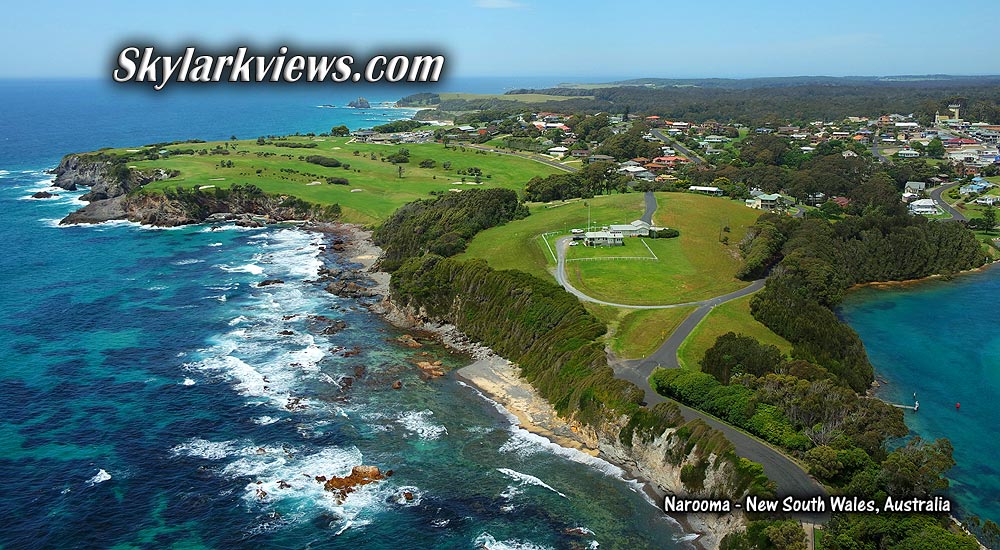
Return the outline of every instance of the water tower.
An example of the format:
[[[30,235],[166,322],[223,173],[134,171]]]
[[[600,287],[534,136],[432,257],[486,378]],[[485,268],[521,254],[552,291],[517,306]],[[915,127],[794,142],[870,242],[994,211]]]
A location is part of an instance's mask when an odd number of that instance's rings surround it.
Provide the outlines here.
[[[960,104],[950,104],[948,107],[949,111],[951,111],[952,115],[952,119],[959,120],[960,118],[959,110],[961,106]]]

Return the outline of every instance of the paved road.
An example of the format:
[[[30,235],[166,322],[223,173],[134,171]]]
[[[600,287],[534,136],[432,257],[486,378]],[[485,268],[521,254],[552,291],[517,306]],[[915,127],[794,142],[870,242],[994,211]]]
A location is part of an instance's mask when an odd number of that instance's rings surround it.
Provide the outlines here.
[[[705,161],[677,141],[670,138],[657,129],[653,129],[650,133],[658,139],[668,144],[673,148],[691,160],[696,164],[704,164]]]
[[[967,218],[960,212],[946,202],[942,197],[942,193],[955,187],[961,185],[961,181],[956,183],[940,186],[930,191],[930,196],[937,204],[941,208],[952,215],[952,218],[944,221],[967,221]]]
[[[647,407],[664,402],[668,399],[656,393],[649,385],[648,379],[655,367],[678,368],[677,349],[714,307],[731,300],[746,296],[763,288],[765,281],[760,279],[737,291],[705,300],[675,304],[640,306],[610,303],[590,297],[578,290],[569,283],[565,274],[565,256],[570,236],[557,239],[558,256],[556,278],[564,288],[582,300],[607,305],[632,309],[660,309],[693,306],[698,306],[653,354],[643,359],[628,361],[624,360],[612,361],[610,365],[618,378],[630,381],[643,390]],[[762,464],[766,475],[777,485],[777,496],[808,497],[825,494],[823,487],[780,451],[757,439],[709,415],[678,403],[682,414],[686,420],[701,419],[713,428],[722,432],[733,444],[737,455]],[[647,192],[644,219],[656,210],[655,195]],[[829,517],[825,514],[804,516],[796,516],[798,520],[823,524]]]
[[[653,225],[652,217],[658,206],[656,198],[653,192],[648,191],[644,193],[645,210],[640,219],[648,224]]]
[[[512,152],[501,151],[495,148],[473,144],[462,144],[462,146],[470,148],[504,155],[515,156],[542,163],[567,172],[575,172],[579,170],[578,168],[565,165],[556,161],[531,155],[526,153]]]
[[[885,163],[892,163],[891,159],[888,158],[881,154],[876,143],[870,149],[873,154],[880,162]]]

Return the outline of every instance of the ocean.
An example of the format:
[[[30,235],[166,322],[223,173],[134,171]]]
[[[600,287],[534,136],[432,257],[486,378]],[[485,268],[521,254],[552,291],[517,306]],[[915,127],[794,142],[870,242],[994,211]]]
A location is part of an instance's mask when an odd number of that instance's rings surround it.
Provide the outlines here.
[[[960,507],[959,517],[971,515],[1000,522],[1000,468],[994,458],[1000,453],[1000,441],[992,435],[1000,421],[1000,336],[997,332],[997,306],[1000,301],[1000,269],[994,265],[980,272],[960,276],[948,281],[936,280],[901,286],[871,287],[851,291],[838,312],[861,336],[879,379],[885,381],[876,395],[892,403],[913,405],[915,392],[919,412],[905,411],[906,422],[912,434],[927,440],[946,437],[953,443],[956,466],[949,471],[950,488],[948,493]]]
[[[29,195],[49,187],[48,170],[66,153],[187,138],[216,139],[326,130],[341,123],[357,129],[406,115],[386,107],[359,111],[342,108],[357,95],[386,102],[416,90],[295,87],[176,89],[162,93],[89,81],[0,81],[0,197],[4,243],[0,261],[0,385],[0,477],[3,481],[1,548],[684,548],[689,538],[612,465],[555,446],[519,429],[486,398],[449,377],[423,381],[411,361],[422,352],[455,368],[469,360],[431,342],[416,351],[393,341],[402,333],[351,299],[334,297],[315,282],[325,236],[289,227],[253,229],[201,226],[162,230],[125,223],[60,227],[57,220],[81,205],[81,193],[50,189],[60,196],[39,201]],[[392,478],[362,487],[339,503],[315,478],[347,475],[359,463],[394,470]],[[485,79],[450,82],[448,89],[483,92],[556,83]],[[347,327],[331,335],[322,329],[338,319]],[[258,288],[258,281],[277,278],[285,283]],[[397,378],[404,389],[390,389]]]

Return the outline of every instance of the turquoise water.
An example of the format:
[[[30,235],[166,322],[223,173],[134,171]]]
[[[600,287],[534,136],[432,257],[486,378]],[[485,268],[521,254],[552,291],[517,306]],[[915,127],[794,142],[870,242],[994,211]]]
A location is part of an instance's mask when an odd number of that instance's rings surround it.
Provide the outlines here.
[[[4,235],[0,284],[0,476],[5,482],[0,508],[0,548],[105,548],[116,547],[279,548],[678,548],[684,534],[612,466],[555,446],[518,429],[485,398],[450,378],[422,381],[412,361],[420,351],[457,368],[468,360],[431,344],[415,352],[392,341],[400,333],[354,301],[333,297],[314,282],[324,236],[285,227],[246,230],[230,226],[154,230],[124,223],[62,228],[55,222],[80,204],[77,193],[55,190],[59,198],[35,201],[28,196],[49,186],[48,169],[66,152],[195,136],[207,139],[297,131],[321,131],[340,122],[356,127],[399,115],[387,109],[366,113],[316,107],[326,103],[344,104],[354,93],[175,94],[157,104],[151,95],[119,94],[100,85],[74,82],[0,82],[0,222]],[[391,479],[363,487],[338,504],[314,478],[346,475],[358,463],[395,470]],[[328,335],[318,315],[345,321],[347,329]],[[280,277],[286,283],[258,288],[257,281]],[[248,109],[266,110],[266,117],[247,117]],[[573,528],[586,528],[591,534],[566,534]],[[390,389],[395,379],[403,380],[403,390]]]
[[[957,465],[949,473],[951,493],[963,512],[1000,522],[1000,467],[995,459],[1000,452],[1000,441],[993,435],[1000,424],[1000,333],[996,332],[1000,300],[1000,269],[992,265],[983,272],[958,277],[951,281],[932,281],[904,287],[866,288],[851,292],[840,310],[841,315],[862,337],[878,377],[888,382],[877,393],[886,401],[912,405],[914,391],[920,403],[919,413],[906,412],[906,421],[912,433],[927,439],[946,437],[951,440]]]

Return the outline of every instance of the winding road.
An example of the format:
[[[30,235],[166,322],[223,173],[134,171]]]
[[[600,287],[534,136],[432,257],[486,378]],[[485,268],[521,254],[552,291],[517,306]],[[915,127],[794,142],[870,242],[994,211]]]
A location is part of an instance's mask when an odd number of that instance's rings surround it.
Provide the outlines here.
[[[647,306],[611,303],[588,296],[571,285],[565,273],[566,251],[571,237],[564,237],[557,240],[556,247],[558,251],[556,279],[566,290],[584,301],[628,309],[662,309],[693,306],[697,307],[653,354],[641,360],[614,360],[609,362],[617,377],[631,382],[644,390],[646,406],[652,406],[669,400],[656,393],[649,385],[648,379],[655,367],[678,368],[677,353],[679,347],[713,308],[728,301],[746,296],[763,288],[765,281],[761,279],[755,280],[748,286],[733,292],[701,301]],[[705,413],[678,403],[682,414],[687,421],[698,418],[720,431],[731,441],[738,455],[761,464],[765,473],[777,486],[777,496],[809,497],[826,494],[824,488],[812,478],[798,465],[779,450]],[[645,196],[646,206],[642,219],[650,224],[656,207],[655,195],[648,191]],[[796,517],[801,520],[814,523],[823,523],[828,517],[824,514]]]
[[[947,191],[957,186],[961,185],[961,182],[956,182],[954,183],[940,186],[930,191],[930,198],[934,200],[936,204],[946,212],[951,214],[952,218],[943,221],[967,221],[967,219],[964,215],[949,204],[942,198],[943,192]]]

